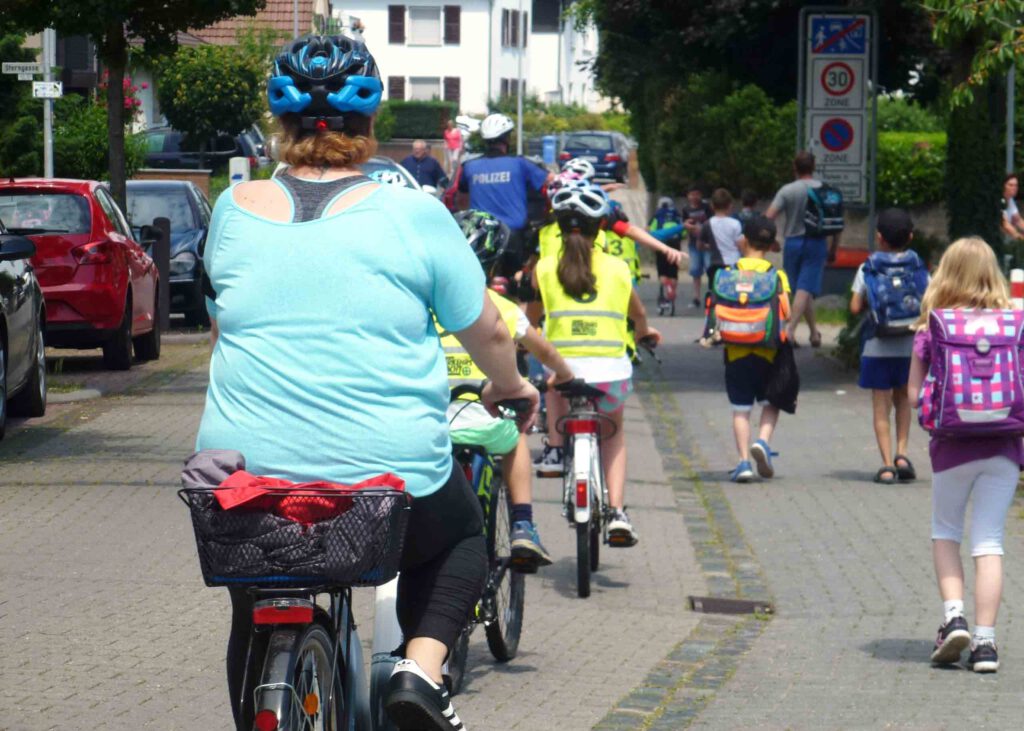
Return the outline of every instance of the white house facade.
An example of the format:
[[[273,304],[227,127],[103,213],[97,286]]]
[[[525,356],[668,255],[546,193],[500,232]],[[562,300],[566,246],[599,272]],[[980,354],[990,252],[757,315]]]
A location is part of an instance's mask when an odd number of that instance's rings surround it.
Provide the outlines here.
[[[489,100],[516,94],[520,70],[526,90],[546,101],[574,102],[592,106],[599,102],[588,72],[575,63],[596,53],[596,32],[576,33],[571,24],[561,21],[561,13],[568,0],[463,0],[446,4],[429,4],[432,0],[421,0],[415,5],[396,4],[393,0],[345,0],[333,3],[333,19],[346,30],[355,28],[377,60],[388,99],[419,100],[440,99],[457,102],[464,113],[485,114]]]

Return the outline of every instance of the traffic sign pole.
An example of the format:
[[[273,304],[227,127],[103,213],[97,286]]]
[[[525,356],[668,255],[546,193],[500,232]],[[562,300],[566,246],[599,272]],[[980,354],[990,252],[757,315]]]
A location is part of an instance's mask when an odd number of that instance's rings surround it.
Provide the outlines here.
[[[53,98],[47,98],[43,100],[44,106],[44,178],[54,178],[53,147]],[[43,30],[42,39],[42,71],[45,83],[52,81],[51,64],[52,55],[55,50],[55,32],[51,27]]]

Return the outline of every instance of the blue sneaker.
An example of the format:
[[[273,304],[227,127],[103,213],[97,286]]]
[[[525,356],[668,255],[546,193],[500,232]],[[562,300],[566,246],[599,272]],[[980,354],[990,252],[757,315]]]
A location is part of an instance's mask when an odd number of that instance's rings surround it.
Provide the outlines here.
[[[751,446],[750,451],[751,456],[756,464],[758,474],[764,478],[771,478],[775,475],[771,457],[778,456],[778,452],[773,452],[765,440],[759,439]]]
[[[531,521],[517,521],[512,525],[511,542],[511,561],[513,570],[522,573],[536,573],[539,567],[550,565],[553,561],[541,542],[536,526]]]
[[[739,483],[746,483],[751,481],[754,477],[754,473],[751,465],[749,461],[744,460],[740,462],[734,470],[730,474],[730,480]]]

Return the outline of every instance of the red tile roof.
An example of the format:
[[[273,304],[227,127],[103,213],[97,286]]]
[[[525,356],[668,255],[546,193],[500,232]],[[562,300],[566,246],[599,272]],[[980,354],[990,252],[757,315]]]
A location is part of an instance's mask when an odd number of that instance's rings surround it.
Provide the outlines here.
[[[269,27],[281,32],[284,37],[289,39],[293,36],[294,8],[293,0],[267,0],[265,8],[254,16],[237,16],[200,29],[189,29],[191,34],[209,43],[220,45],[235,45],[237,31],[247,27],[251,24],[261,27]],[[299,21],[298,25],[300,34],[311,32],[313,21],[313,0],[299,0]]]

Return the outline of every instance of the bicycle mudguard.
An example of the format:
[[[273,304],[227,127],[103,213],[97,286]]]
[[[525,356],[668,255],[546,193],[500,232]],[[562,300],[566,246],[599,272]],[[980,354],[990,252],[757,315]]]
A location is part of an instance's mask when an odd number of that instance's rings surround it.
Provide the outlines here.
[[[571,487],[574,523],[583,524],[590,522],[591,510],[591,491],[595,488],[592,484],[592,465],[598,449],[597,438],[596,434],[578,434],[572,439],[573,449],[573,470]]]

